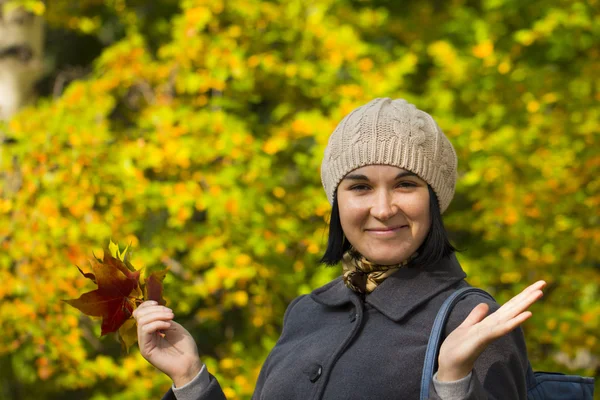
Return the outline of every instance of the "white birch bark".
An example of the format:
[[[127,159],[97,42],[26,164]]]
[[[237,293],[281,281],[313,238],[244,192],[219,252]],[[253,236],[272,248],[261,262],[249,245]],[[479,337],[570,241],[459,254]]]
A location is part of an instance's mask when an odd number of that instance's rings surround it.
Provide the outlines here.
[[[44,33],[43,18],[21,9],[15,9],[6,13],[1,12],[3,4],[7,0],[0,0],[0,120],[7,120],[21,108],[32,101],[35,97],[34,88],[36,81],[40,78],[43,71],[43,37]]]

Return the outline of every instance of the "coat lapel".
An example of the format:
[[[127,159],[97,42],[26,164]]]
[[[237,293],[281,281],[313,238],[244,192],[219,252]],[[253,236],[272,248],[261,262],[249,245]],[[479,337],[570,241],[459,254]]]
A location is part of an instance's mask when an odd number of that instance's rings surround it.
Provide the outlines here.
[[[403,319],[415,309],[428,301],[443,291],[463,280],[466,276],[455,256],[451,256],[443,259],[439,263],[422,268],[405,268],[399,270],[384,281],[370,294],[366,296],[366,301],[389,318],[397,322]]]
[[[313,291],[310,296],[315,301],[320,304],[331,307],[338,307],[347,303],[351,303],[353,299],[357,299],[358,295],[345,286],[341,276],[340,276],[327,284]]]

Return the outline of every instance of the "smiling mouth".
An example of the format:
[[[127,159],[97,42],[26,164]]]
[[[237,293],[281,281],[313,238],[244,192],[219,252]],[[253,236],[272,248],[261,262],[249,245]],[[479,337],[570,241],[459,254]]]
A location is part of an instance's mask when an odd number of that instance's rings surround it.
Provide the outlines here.
[[[403,225],[399,226],[387,228],[379,229],[367,229],[367,231],[372,232],[383,233],[387,232],[391,232],[396,231],[403,228],[408,227],[408,225]]]

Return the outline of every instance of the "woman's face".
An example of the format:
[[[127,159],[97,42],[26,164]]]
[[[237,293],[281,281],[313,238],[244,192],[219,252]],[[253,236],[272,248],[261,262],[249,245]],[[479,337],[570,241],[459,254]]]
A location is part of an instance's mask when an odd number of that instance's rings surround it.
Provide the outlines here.
[[[356,250],[372,262],[383,265],[392,265],[405,260],[413,254],[423,242],[430,228],[429,195],[427,183],[411,172],[394,166],[382,165],[369,165],[352,171],[346,175],[337,188],[337,198],[342,228],[346,237]]]

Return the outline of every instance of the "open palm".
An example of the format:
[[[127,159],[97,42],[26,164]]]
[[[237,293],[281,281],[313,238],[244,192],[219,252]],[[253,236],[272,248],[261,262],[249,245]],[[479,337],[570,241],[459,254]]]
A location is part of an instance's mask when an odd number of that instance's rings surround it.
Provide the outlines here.
[[[467,376],[472,369],[476,360],[489,344],[496,339],[507,334],[532,316],[531,312],[526,310],[543,295],[542,289],[547,283],[539,280],[528,287],[507,302],[495,312],[486,317],[489,310],[489,305],[482,303],[476,306],[462,323],[452,332],[448,336],[441,345],[438,361],[439,367],[437,377],[438,381],[454,381]]]

